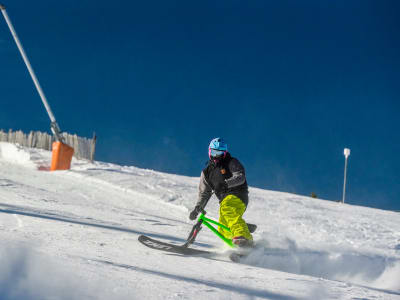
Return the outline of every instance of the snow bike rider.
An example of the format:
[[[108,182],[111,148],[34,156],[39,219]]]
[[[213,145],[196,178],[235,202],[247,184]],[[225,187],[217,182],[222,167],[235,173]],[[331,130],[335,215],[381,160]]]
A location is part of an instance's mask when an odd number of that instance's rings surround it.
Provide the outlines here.
[[[219,227],[218,231],[227,238],[232,239],[233,243],[239,246],[249,247],[253,245],[253,238],[245,222],[242,217],[246,209],[248,202],[248,187],[245,175],[245,170],[241,163],[237,159],[232,157],[228,151],[227,145],[222,138],[215,138],[210,142],[209,149],[209,161],[207,165],[203,170],[201,174],[199,188],[199,198],[194,209],[190,214],[189,218],[194,221],[200,212],[207,204],[213,193],[218,197],[220,205],[219,215],[219,223],[225,225],[230,228],[231,232]]]

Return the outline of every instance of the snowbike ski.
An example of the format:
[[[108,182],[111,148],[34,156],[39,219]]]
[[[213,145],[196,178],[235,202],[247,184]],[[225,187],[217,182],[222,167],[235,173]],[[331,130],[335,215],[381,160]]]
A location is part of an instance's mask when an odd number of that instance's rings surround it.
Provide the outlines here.
[[[190,248],[178,245],[167,243],[153,239],[149,237],[144,235],[140,235],[138,239],[140,242],[150,248],[164,251],[183,255],[208,255],[212,253],[208,251]]]

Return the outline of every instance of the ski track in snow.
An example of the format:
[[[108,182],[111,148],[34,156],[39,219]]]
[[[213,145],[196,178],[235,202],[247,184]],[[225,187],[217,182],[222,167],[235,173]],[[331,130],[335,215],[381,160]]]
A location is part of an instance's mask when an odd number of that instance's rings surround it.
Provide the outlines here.
[[[50,162],[50,152],[0,143],[0,229],[2,241],[0,248],[0,262],[3,267],[0,272],[0,299],[143,299],[200,299],[206,297],[223,299],[400,299],[400,215],[396,213],[320,200],[279,192],[251,189],[250,202],[245,218],[259,227],[254,235],[258,248],[240,264],[232,263],[227,258],[227,248],[205,227],[193,247],[216,251],[214,258],[183,257],[150,249],[140,244],[136,238],[141,234],[178,244],[183,244],[193,224],[186,217],[196,201],[198,179],[99,162],[90,163],[73,159],[72,170],[53,172],[38,171],[37,167]],[[215,218],[218,211],[218,202],[212,198],[207,208],[209,216]]]

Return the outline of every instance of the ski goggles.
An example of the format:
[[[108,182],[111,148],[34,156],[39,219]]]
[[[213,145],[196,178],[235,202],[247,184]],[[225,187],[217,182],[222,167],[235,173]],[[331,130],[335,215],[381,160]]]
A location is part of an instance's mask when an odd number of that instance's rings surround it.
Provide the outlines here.
[[[225,155],[226,151],[214,149],[212,149],[210,147],[209,152],[210,157],[219,157]]]

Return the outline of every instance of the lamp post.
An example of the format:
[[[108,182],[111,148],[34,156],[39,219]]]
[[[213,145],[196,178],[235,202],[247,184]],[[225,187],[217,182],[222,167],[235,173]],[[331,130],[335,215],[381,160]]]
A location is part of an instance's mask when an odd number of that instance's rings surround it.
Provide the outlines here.
[[[350,155],[350,149],[346,148],[344,150],[345,161],[344,176],[343,192],[342,203],[346,202],[345,201],[346,184],[347,174],[347,170],[348,158]]]

